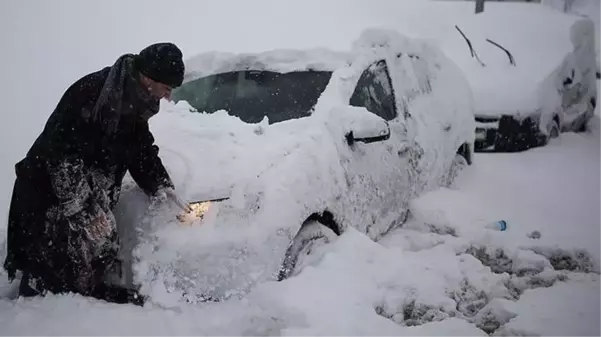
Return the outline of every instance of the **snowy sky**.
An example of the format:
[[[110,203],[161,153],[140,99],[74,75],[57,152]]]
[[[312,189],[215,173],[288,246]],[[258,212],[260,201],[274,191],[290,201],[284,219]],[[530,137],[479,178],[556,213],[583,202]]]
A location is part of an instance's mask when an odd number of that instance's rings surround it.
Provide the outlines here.
[[[116,0],[92,1],[67,0],[47,1],[23,0],[4,0],[0,15],[0,42],[3,51],[0,55],[0,72],[4,80],[0,85],[0,98],[3,103],[2,118],[9,118],[10,123],[0,123],[2,142],[13,146],[1,146],[0,184],[3,188],[0,194],[1,215],[7,207],[14,174],[14,165],[25,153],[39,132],[66,88],[81,76],[112,63],[119,54],[126,52],[137,52],[146,45],[157,41],[168,40],[181,44],[187,53],[194,45],[189,38],[185,44],[182,33],[194,29],[194,17],[199,20],[211,15],[209,1],[195,1],[198,11],[178,10],[184,4],[173,1],[167,9],[166,2],[153,0],[124,2]],[[207,35],[199,34],[197,47],[201,45]]]
[[[119,54],[126,52],[136,52],[152,42],[167,40],[180,44],[185,54],[197,51],[211,39],[211,33],[199,31],[197,35],[189,33],[195,30],[196,22],[214,18],[217,14],[208,1],[173,1],[167,7],[165,2],[156,0],[123,2],[115,0],[89,1],[60,0],[56,1],[6,0],[1,14],[0,25],[3,33],[0,37],[3,48],[0,65],[4,80],[2,84],[2,100],[6,105],[3,114],[17,115],[24,119],[17,125],[12,125],[2,132],[4,139],[14,139],[14,134],[22,134],[25,139],[30,139],[38,132],[62,93],[72,82],[81,76],[112,63]],[[14,151],[21,152],[24,144]],[[219,30],[233,29],[220,26]]]

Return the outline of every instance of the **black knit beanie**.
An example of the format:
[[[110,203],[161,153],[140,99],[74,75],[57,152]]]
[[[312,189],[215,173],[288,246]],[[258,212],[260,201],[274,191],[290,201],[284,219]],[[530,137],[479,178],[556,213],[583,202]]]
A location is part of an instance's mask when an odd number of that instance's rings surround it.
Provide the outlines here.
[[[185,67],[182,58],[183,55],[181,51],[175,44],[166,42],[153,44],[143,49],[136,58],[136,66],[141,73],[155,81],[175,87],[179,87],[183,81]]]

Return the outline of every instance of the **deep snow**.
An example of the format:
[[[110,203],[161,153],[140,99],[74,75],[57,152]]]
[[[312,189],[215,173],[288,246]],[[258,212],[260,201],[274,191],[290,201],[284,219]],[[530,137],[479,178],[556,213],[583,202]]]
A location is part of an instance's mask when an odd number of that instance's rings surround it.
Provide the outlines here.
[[[282,282],[262,283],[242,300],[234,299],[225,302],[165,309],[150,304],[143,308],[108,304],[76,296],[65,295],[29,300],[0,299],[0,334],[117,334],[306,335],[310,334],[357,335],[484,335],[484,330],[502,335],[528,334],[561,335],[599,335],[599,174],[599,131],[589,133],[563,135],[546,147],[519,154],[476,154],[476,165],[462,172],[454,186],[429,193],[411,203],[413,216],[404,227],[391,233],[378,243],[353,230],[349,230],[330,246],[326,246],[298,276]],[[497,219],[508,219],[508,231],[502,232],[486,229],[484,224]],[[540,240],[526,236],[535,229],[541,233]],[[9,292],[13,285],[4,287],[4,293]],[[549,180],[567,183],[548,184]]]

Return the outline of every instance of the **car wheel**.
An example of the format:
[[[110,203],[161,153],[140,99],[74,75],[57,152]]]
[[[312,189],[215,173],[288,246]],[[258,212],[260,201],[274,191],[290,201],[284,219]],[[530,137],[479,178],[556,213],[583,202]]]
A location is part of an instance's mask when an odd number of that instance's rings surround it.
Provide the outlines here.
[[[445,180],[443,183],[444,186],[448,187],[452,185],[456,178],[462,170],[468,166],[468,162],[464,156],[460,154],[456,154],[451,164]]]
[[[337,237],[336,233],[331,229],[317,221],[311,221],[304,224],[294,238],[290,246],[287,250],[283,263],[278,276],[278,281],[280,281],[296,275],[300,272],[308,261],[307,257],[311,256],[316,250],[325,245],[334,241]]]

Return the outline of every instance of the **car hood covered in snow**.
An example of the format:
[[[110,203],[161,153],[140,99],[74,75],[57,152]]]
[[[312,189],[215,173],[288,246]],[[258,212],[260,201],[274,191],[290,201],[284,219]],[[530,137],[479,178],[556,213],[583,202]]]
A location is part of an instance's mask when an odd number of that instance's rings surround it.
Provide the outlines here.
[[[255,284],[275,277],[287,249],[303,220],[316,210],[324,209],[328,201],[342,194],[346,185],[345,172],[339,161],[340,147],[345,146],[345,125],[356,123],[372,123],[377,116],[356,107],[352,119],[345,120],[345,115],[352,110],[333,111],[327,119],[314,116],[268,125],[266,121],[258,124],[247,124],[221,110],[212,114],[191,113],[186,104],[164,108],[162,113],[153,120],[152,128],[161,149],[161,156],[174,181],[179,195],[190,201],[229,197],[227,201],[211,203],[202,220],[191,223],[180,223],[174,219],[182,212],[173,205],[160,209],[159,213],[140,214],[135,221],[143,234],[135,248],[134,279],[143,285],[142,291],[151,294],[156,301],[168,303],[184,294],[189,301],[201,300],[195,290],[202,289],[203,294],[220,298],[244,294]],[[131,194],[124,203],[131,205]],[[180,292],[187,288],[191,293]]]
[[[232,193],[232,189],[237,183],[259,178],[263,172],[276,164],[306,141],[312,132],[310,128],[311,122],[307,117],[269,125],[266,117],[261,123],[253,124],[246,123],[222,110],[211,114],[192,112],[187,102],[182,101],[177,104],[163,102],[162,112],[153,119],[152,128],[161,149],[161,155],[173,177],[175,185],[190,201],[210,198]]]
[[[327,159],[322,157],[332,140],[322,138],[328,135],[315,125],[315,121],[308,118],[279,123],[270,126],[266,123],[247,124],[223,111],[212,114],[191,113],[184,104],[184,108],[173,106],[167,107],[152,121],[152,130],[161,149],[161,156],[174,181],[179,195],[189,201],[203,200],[228,196],[229,200],[211,204],[203,220],[188,224],[179,223],[174,216],[182,212],[173,206],[162,210],[148,219],[139,216],[136,220],[144,230],[143,242],[138,244],[134,255],[140,260],[134,266],[135,277],[141,284],[155,288],[142,288],[160,301],[161,292],[172,291],[168,285],[181,289],[202,289],[212,296],[233,295],[238,288],[242,291],[257,278],[264,279],[269,270],[277,269],[275,256],[283,256],[292,233],[278,232],[279,227],[288,227],[277,222],[279,212],[303,212],[294,197],[298,191],[282,198],[282,194],[293,185],[315,188],[315,182],[299,181],[317,176],[315,162],[327,164]],[[261,222],[268,211],[274,221]],[[322,151],[311,153],[316,146],[320,146]],[[301,167],[290,167],[303,164],[304,159],[309,160]],[[293,218],[301,218],[302,214],[293,214]],[[165,295],[166,299],[178,296]],[[311,143],[312,135],[316,143]]]
[[[541,86],[554,71],[561,66],[568,55],[580,44],[590,44],[594,49],[594,25],[592,21],[578,16],[565,14],[549,7],[536,4],[486,2],[484,13],[474,14],[475,3],[467,1],[408,1],[402,6],[407,10],[399,11],[396,3],[392,1],[381,2],[379,6],[389,6],[390,17],[386,18],[387,24],[410,36],[429,39],[439,46],[464,72],[474,92],[475,108],[478,114],[497,115],[503,113],[531,113],[537,110],[548,97],[541,96],[539,92]],[[456,29],[455,24],[459,27],[470,41],[484,66],[472,57],[466,41]],[[485,40],[490,39],[510,51],[515,60],[516,66],[511,66],[507,53]]]

